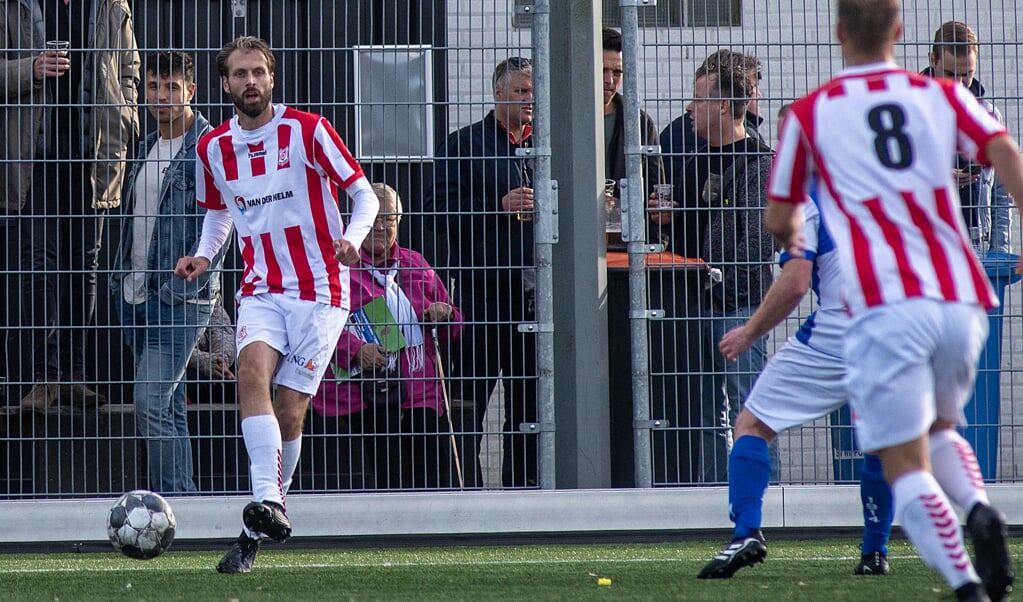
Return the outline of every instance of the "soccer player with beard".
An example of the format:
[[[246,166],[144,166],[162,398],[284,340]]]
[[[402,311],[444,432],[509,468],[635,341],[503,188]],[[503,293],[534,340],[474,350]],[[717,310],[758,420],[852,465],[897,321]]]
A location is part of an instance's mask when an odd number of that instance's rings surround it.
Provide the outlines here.
[[[234,223],[245,267],[238,293],[237,376],[242,432],[249,458],[254,501],[243,509],[244,530],[216,567],[220,573],[249,572],[263,536],[282,542],[292,535],[284,498],[299,460],[304,417],[349,314],[349,267],[359,262],[359,249],[378,212],[378,200],[361,168],[326,118],[271,102],[276,58],[264,40],[244,35],[225,45],[216,56],[224,90],[236,105],[236,115],[201,139],[197,152],[196,201],[207,210],[196,257],[182,257],[175,267],[176,276],[192,281],[207,270]],[[350,224],[344,227],[338,206],[337,189],[345,190],[354,202]]]

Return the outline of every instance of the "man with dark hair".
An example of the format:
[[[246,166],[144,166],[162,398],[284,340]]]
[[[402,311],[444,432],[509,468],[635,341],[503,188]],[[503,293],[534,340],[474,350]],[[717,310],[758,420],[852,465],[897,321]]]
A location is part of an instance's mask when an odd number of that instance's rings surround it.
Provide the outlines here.
[[[285,498],[300,457],[304,419],[349,314],[349,267],[360,262],[359,247],[372,227],[380,203],[359,166],[331,124],[324,117],[271,102],[275,59],[265,40],[244,35],[224,45],[216,57],[224,92],[229,94],[236,108],[236,115],[201,139],[197,152],[196,200],[206,211],[197,251],[178,260],[174,274],[193,286],[210,269],[235,224],[245,269],[238,293],[237,332],[238,347],[237,378],[242,432],[249,458],[253,500],[242,511],[244,529],[216,567],[222,573],[250,572],[263,536],[282,542],[291,536],[291,524],[286,514]],[[354,202],[350,220],[345,228],[338,206],[338,190],[344,190]]]
[[[516,155],[518,149],[530,147],[533,112],[532,62],[522,57],[512,57],[497,64],[492,79],[495,108],[481,120],[452,133],[437,149],[432,186],[427,189],[423,210],[432,214],[436,233],[452,242],[450,272],[456,280],[454,304],[461,307],[466,317],[466,331],[453,353],[457,392],[475,405],[474,426],[478,443],[482,439],[484,416],[488,401],[500,375],[502,379],[505,414],[502,478],[505,487],[535,487],[537,483],[537,436],[519,431],[520,423],[537,421],[536,386],[536,342],[533,334],[518,332],[517,324],[535,321],[535,281],[533,227],[534,194],[532,161]],[[474,461],[464,478],[467,486],[482,487],[481,468]]]
[[[960,201],[966,223],[969,228],[974,246],[983,251],[1010,252],[1011,201],[1004,187],[991,170],[957,155],[953,173],[958,185]],[[989,112],[1001,121],[1001,114],[993,104],[984,98],[985,88],[976,78],[979,45],[976,33],[964,23],[957,21],[947,21],[935,33],[934,43],[929,54],[929,66],[922,72],[926,75],[951,79],[958,81],[968,88],[980,101]]]
[[[605,178],[616,181],[615,190],[617,194],[610,203],[620,208],[620,190],[618,183],[626,176],[624,100],[619,91],[623,80],[622,35],[617,30],[605,27],[602,32],[603,90],[604,137],[605,151]],[[664,182],[664,169],[660,157],[643,156],[642,161],[644,184],[644,198],[648,197],[654,185]],[[647,113],[640,111],[640,127],[641,143],[645,145],[658,145],[658,135],[655,122]]]
[[[704,372],[699,411],[692,413],[699,416],[698,475],[693,476],[704,482],[724,482],[727,477],[727,461],[731,440],[731,425],[766,361],[766,337],[759,337],[748,350],[729,363],[716,350],[724,333],[743,324],[758,307],[772,279],[774,243],[762,224],[762,209],[766,199],[767,176],[771,162],[771,149],[746,132],[745,115],[754,90],[742,54],[717,52],[695,72],[694,97],[686,108],[696,136],[707,141],[705,150],[687,155],[680,177],[675,183],[676,197],[681,200],[682,210],[652,211],[649,217],[667,231],[671,250],[683,256],[703,258],[719,277],[707,282],[700,309]],[[780,462],[775,458],[772,469],[776,471]]]
[[[214,258],[210,272],[190,284],[173,276],[169,269],[179,257],[195,253],[205,211],[195,203],[195,151],[199,140],[210,128],[207,119],[190,105],[195,93],[193,58],[185,52],[168,51],[150,54],[146,59],[145,92],[149,112],[158,126],[141,144],[128,178],[121,213],[120,244],[113,258],[109,287],[119,313],[126,340],[135,357],[134,409],[137,432],[146,441],[150,489],[162,494],[194,493],[192,455],[186,413],[186,391],[182,379],[196,342],[209,323],[212,308],[219,296],[223,250]]]
[[[803,255],[802,211],[811,178],[816,178],[820,211],[834,239],[844,280],[844,297],[851,318],[845,342],[851,412],[860,448],[880,456],[885,477],[892,489],[895,516],[926,564],[938,571],[961,600],[1001,600],[1011,591],[1014,578],[1004,516],[991,506],[971,445],[956,431],[974,386],[978,358],[988,333],[988,312],[999,301],[970,245],[949,166],[957,153],[986,166],[992,164],[1019,206],[1023,205],[1023,157],[1005,128],[959,83],[909,72],[894,64],[895,45],[903,31],[898,0],[838,0],[837,35],[846,67],[826,84],[796,102],[782,125],[777,158],[772,169],[765,222],[789,254]],[[973,539],[976,569],[970,561],[950,499],[967,511],[967,527]],[[827,123],[843,123],[841,136],[818,126]]]
[[[659,139],[665,168],[669,181],[676,185],[676,193],[681,182],[685,160],[693,154],[706,151],[707,141],[697,136],[694,130],[691,115],[686,111],[674,120],[660,132]],[[759,83],[762,77],[761,62],[756,56],[727,49],[719,49],[704,60],[702,66],[715,62],[740,63],[749,80],[750,94],[745,116],[745,129],[749,136],[764,143],[758,129],[764,118],[760,115],[758,100],[761,96],[759,89]]]

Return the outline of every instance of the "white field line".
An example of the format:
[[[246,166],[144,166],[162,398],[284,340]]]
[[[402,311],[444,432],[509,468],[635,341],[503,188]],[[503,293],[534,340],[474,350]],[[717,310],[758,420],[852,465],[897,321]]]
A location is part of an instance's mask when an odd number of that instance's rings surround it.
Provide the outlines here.
[[[642,563],[675,562],[675,558],[607,558],[578,560],[574,559],[498,560],[471,561],[461,560],[442,561],[372,562],[297,563],[263,557],[259,559],[258,568],[392,568],[396,567],[499,566],[554,564],[627,563]],[[61,566],[24,568],[4,568],[0,565],[0,574],[31,574],[53,572],[76,573],[98,573],[130,570],[125,567],[71,567],[66,565]],[[859,560],[859,556],[773,556],[769,555],[767,561],[774,563],[783,562],[829,561],[842,562]],[[164,566],[148,563],[138,565],[141,572],[190,570],[186,566]],[[906,555],[890,555],[889,560],[919,559],[918,555],[908,554]]]

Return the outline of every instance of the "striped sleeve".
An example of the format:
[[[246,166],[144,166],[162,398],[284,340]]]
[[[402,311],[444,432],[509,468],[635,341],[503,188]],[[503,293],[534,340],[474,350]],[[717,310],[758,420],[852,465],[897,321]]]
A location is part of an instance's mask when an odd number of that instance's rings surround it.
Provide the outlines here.
[[[320,172],[330,179],[338,186],[345,190],[353,182],[363,176],[363,170],[354,158],[332,125],[324,118],[320,118],[314,127],[312,145],[312,162]]]
[[[212,136],[205,136],[200,141],[196,154],[196,173],[200,175],[196,180],[196,201],[198,205],[208,210],[223,210],[227,208],[216,185],[212,171],[209,166],[209,146]]]
[[[783,122],[777,150],[772,167],[768,185],[768,200],[796,204],[804,202],[806,198],[806,181],[809,170],[809,158],[804,142],[805,138],[800,120],[795,116],[795,105]]]

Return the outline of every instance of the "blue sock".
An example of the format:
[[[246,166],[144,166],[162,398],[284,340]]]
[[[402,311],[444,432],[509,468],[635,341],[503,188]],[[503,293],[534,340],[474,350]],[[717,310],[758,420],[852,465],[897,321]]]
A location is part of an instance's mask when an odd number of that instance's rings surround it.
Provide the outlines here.
[[[771,467],[766,440],[750,435],[744,435],[735,442],[730,453],[728,470],[730,517],[735,523],[733,538],[744,538],[750,536],[761,528],[763,499],[764,493],[768,485]]]
[[[885,481],[879,456],[871,454],[864,454],[864,461],[861,473],[861,499],[863,506],[864,530],[861,553],[866,554],[878,551],[888,555],[887,543],[889,539],[893,518],[893,506],[891,490]]]

